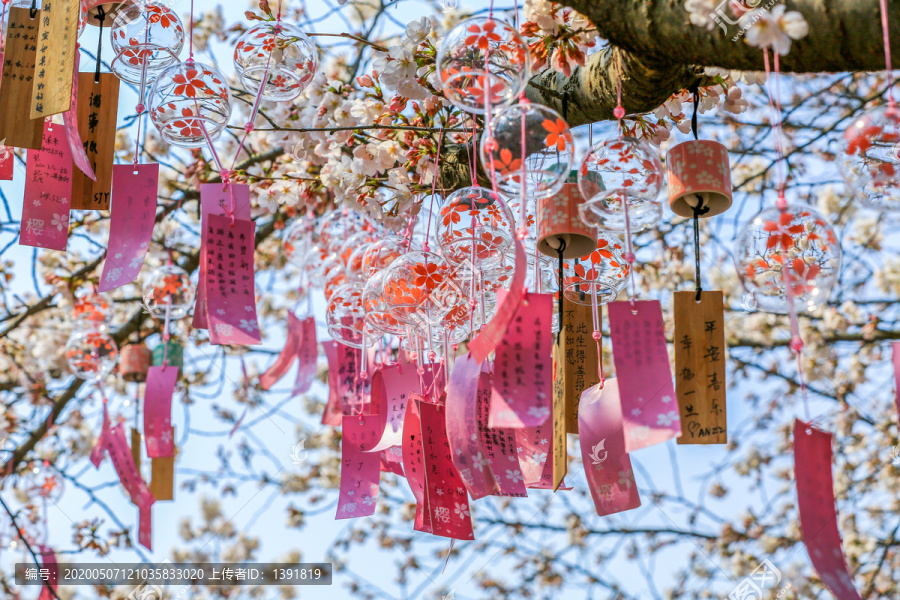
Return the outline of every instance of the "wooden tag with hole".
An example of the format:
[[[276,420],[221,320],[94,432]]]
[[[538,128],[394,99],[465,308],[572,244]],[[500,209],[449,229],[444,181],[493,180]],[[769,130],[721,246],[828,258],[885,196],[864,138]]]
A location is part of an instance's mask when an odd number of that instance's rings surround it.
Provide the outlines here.
[[[677,444],[725,444],[727,440],[726,401],[726,379],[725,364],[727,353],[725,345],[723,291],[702,291],[700,303],[696,302],[696,292],[683,291],[674,293],[674,331],[676,392],[683,434],[677,440]]]
[[[36,61],[33,84],[31,93],[30,118],[35,119],[62,113],[70,109],[74,74],[76,45],[80,15],[80,0],[44,0],[40,11]]]
[[[591,307],[568,302],[564,302],[563,329],[560,338],[558,354],[561,359],[554,377],[561,378],[561,392],[564,396],[567,433],[578,434],[578,406],[582,392],[586,389],[599,383],[597,344],[593,338],[593,320]]]
[[[567,471],[567,465],[566,406],[565,399],[555,392],[552,396],[552,462],[552,474],[553,490],[556,491],[562,483]],[[554,350],[559,346],[555,345]]]
[[[95,74],[90,72],[78,73],[78,96],[77,100],[78,126],[84,149],[97,178],[96,182],[73,167],[72,209],[83,210],[108,210],[110,206],[110,198],[116,136],[117,112],[120,80],[113,73],[101,73],[99,83],[95,83]]]
[[[40,118],[32,120],[30,106],[36,59],[36,51],[39,23],[38,17],[30,19],[30,8],[11,7],[7,31],[6,46],[3,56],[2,76],[0,76],[0,145],[41,150],[44,124],[44,119]]]
[[[150,490],[154,497],[157,501],[174,500],[174,470],[175,458],[177,455],[177,447],[175,453],[171,457],[155,458],[151,458],[151,475]],[[172,436],[175,440],[175,429],[173,426],[172,431]]]

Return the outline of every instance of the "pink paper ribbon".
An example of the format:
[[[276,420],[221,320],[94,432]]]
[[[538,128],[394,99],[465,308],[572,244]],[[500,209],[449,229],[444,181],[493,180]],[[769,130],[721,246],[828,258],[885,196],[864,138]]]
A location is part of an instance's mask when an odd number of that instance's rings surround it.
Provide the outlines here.
[[[429,497],[426,493],[425,466],[420,414],[418,404],[411,398],[407,405],[403,426],[402,462],[407,481],[416,500],[416,509],[414,525],[414,530],[428,533],[432,532],[431,514],[428,505]]]
[[[233,215],[235,219],[251,220],[249,193],[249,185],[228,183],[224,186],[218,183],[210,184],[201,184],[201,252],[197,293],[192,325],[196,329],[208,329],[207,313],[206,308],[207,302],[206,279],[207,261],[204,253],[207,246],[206,227],[210,215],[218,215],[227,216],[234,206]]]
[[[262,342],[256,313],[254,261],[255,223],[249,220],[239,219],[233,221],[229,217],[210,214],[205,225],[206,247],[200,249],[207,265],[206,274],[207,318],[210,334],[210,343],[216,345],[257,345]]]
[[[364,448],[369,447],[377,441],[381,433],[379,415],[345,415],[342,419],[342,438],[341,442],[342,454],[340,490],[336,519],[355,518],[374,514],[378,495],[378,488],[381,469],[381,458],[379,454],[366,452]]]
[[[370,450],[375,451],[385,450],[392,446],[398,446],[402,443],[403,422],[406,412],[406,408],[411,394],[418,390],[419,382],[415,363],[409,364],[399,364],[383,367],[372,377],[372,403],[379,405],[378,411],[381,416],[382,426],[382,432],[379,442]]]
[[[170,457],[174,455],[175,448],[172,433],[171,415],[172,411],[172,398],[179,373],[179,368],[172,366],[154,366],[149,369],[146,382],[144,405],[144,435],[146,448],[148,456],[152,458]]]
[[[399,446],[393,446],[379,452],[382,472],[390,472],[402,477],[406,477],[403,471],[402,454],[402,448]]]
[[[138,277],[151,241],[156,215],[159,164],[113,165],[112,184],[111,211],[107,251],[98,291],[103,292],[112,290],[132,282]]]
[[[297,355],[297,348],[303,334],[302,329],[302,323],[294,314],[288,313],[288,321],[287,338],[285,344],[276,360],[260,377],[260,385],[263,390],[268,390],[276,383],[287,374]]]
[[[45,121],[41,150],[29,150],[27,158],[26,177],[19,243],[23,245],[55,250],[66,250],[72,187],[72,155],[66,137],[65,125],[52,126],[50,121]]]
[[[821,580],[837,600],[861,600],[848,570],[842,549],[840,533],[838,528],[832,474],[832,435],[796,419],[794,425],[794,459],[801,533],[813,565]]]
[[[41,567],[48,570],[48,579],[46,583],[42,585],[40,594],[37,600],[48,600],[55,599],[48,588],[48,584],[51,589],[56,592],[58,588],[57,580],[58,582],[59,569],[55,553],[49,546],[40,546],[41,562]]]
[[[501,301],[498,293],[497,309],[493,317],[475,336],[469,344],[469,349],[477,362],[483,363],[496,348],[505,334],[510,323],[513,319],[525,292],[524,285],[527,267],[524,248],[516,235],[514,239],[515,257],[514,270],[510,288]]]
[[[448,385],[446,403],[446,428],[452,460],[462,480],[473,500],[494,494],[497,490],[488,458],[480,437],[478,420],[480,416],[479,385],[483,365],[469,354],[456,360]]]
[[[669,362],[660,303],[654,300],[632,302],[622,301],[608,304],[612,343],[622,409],[627,453],[681,436],[681,425]],[[725,353],[725,348],[715,350]]]
[[[316,325],[313,316],[302,320],[300,336],[296,350],[298,362],[298,370],[292,391],[293,396],[308,392],[317,372],[318,347]]]
[[[97,181],[96,176],[93,168],[84,149],[78,126],[78,112],[77,107],[80,52],[76,51],[74,57],[74,74],[72,86],[71,105],[69,110],[63,113],[63,121],[66,127],[67,139],[72,155],[74,165],[83,173],[92,180]]]
[[[586,389],[581,395],[578,414],[579,438],[584,468],[590,490],[598,515],[605,516],[639,507],[641,503],[629,456],[625,447],[622,410],[618,392],[618,378],[611,378],[606,380],[602,390],[599,384]]]
[[[496,359],[494,363],[494,389],[504,402],[491,403],[490,427],[535,427],[544,423],[551,414],[551,402],[553,373],[552,360],[552,320],[553,298],[552,294],[534,294],[528,293],[522,300],[509,323],[504,336],[496,348]],[[504,303],[507,293],[501,289],[498,293],[498,303]]]

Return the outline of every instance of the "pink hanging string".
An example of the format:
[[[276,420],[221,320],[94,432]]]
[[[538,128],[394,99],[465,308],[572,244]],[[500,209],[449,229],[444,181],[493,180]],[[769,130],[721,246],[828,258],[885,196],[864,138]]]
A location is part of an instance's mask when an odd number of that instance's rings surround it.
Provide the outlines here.
[[[888,84],[889,106],[892,107],[896,106],[893,90],[893,78],[891,58],[887,0],[880,0],[881,23],[882,24],[884,49],[885,49],[886,74]]]
[[[772,81],[772,86],[766,86],[770,110],[774,144],[776,153],[776,175],[778,179],[778,198],[776,206],[783,213],[787,212],[788,204],[785,197],[786,179],[786,173],[784,167],[784,155],[783,134],[781,121],[782,115],[780,100],[780,86],[779,81],[780,65],[778,52],[774,53],[774,74],[770,67],[768,49],[764,48],[764,63],[767,79]],[[793,286],[787,267],[783,265],[782,272],[788,309],[791,331],[790,347],[795,355],[800,390],[807,422],[811,421],[807,390],[802,362],[802,354],[803,342],[799,327],[799,322],[795,305]],[[773,96],[772,87],[775,91]]]
[[[629,299],[633,313],[637,315],[636,301],[637,293],[634,270],[635,256],[634,252],[629,210],[628,194],[624,193],[622,199],[625,235],[626,252],[624,257],[630,268],[629,287]],[[617,105],[614,110],[614,116],[617,120],[618,128],[618,139],[622,142],[624,135],[623,119],[626,113],[622,103],[622,77],[621,58],[619,53],[613,50],[615,54],[616,76],[617,80],[616,89]]]

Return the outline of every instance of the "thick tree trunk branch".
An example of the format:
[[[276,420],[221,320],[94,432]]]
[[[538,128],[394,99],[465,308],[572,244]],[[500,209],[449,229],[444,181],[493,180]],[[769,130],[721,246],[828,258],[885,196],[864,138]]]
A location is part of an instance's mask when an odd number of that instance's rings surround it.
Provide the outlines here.
[[[692,24],[681,0],[559,0],[562,4],[572,7],[587,16],[598,30],[599,36],[619,48],[643,58],[649,64],[690,65],[713,66],[736,70],[763,70],[762,50],[745,43],[743,37],[731,41],[741,30],[740,25],[726,25],[727,33],[718,27],[712,31]],[[785,0],[787,10],[795,10],[801,13],[809,25],[808,36],[793,43],[789,54],[781,58],[781,70],[798,73],[865,71],[880,71],[885,69],[879,0]],[[888,0],[892,53],[900,56],[900,0]],[[734,15],[725,1],[721,6],[725,15],[734,21]],[[759,2],[756,6],[765,7],[769,2]]]

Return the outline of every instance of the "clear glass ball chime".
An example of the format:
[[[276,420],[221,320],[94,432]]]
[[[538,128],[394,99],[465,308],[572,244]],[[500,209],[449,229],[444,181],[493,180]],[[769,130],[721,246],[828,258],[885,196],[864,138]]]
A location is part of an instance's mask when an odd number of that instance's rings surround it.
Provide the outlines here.
[[[142,291],[145,309],[156,319],[165,320],[179,320],[187,316],[194,300],[195,291],[187,271],[175,264],[165,264],[152,271],[145,281]]]

